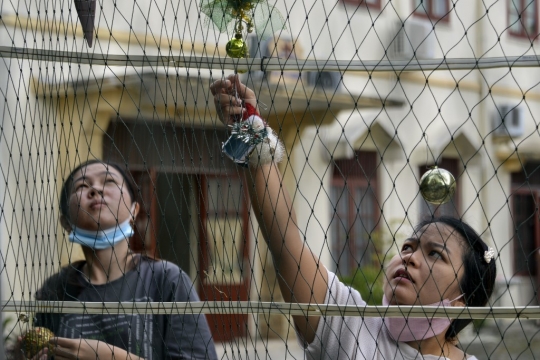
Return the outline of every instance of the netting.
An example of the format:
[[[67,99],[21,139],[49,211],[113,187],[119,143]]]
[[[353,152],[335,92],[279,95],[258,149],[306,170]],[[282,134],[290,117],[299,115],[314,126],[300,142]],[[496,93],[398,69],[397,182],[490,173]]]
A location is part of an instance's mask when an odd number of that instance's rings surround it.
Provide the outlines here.
[[[208,358],[231,359],[389,359],[415,359],[430,355],[462,360],[465,353],[480,359],[540,359],[540,139],[538,116],[540,104],[539,8],[536,0],[301,0],[223,0],[209,1],[127,0],[0,1],[0,294],[3,337],[0,346],[2,358],[31,358],[35,353],[62,358],[88,359],[136,356],[146,359]],[[283,160],[275,161],[272,133],[283,143]],[[257,114],[265,121],[257,132]],[[232,121],[243,124],[230,133]],[[263,158],[264,146],[269,146],[270,157]]]

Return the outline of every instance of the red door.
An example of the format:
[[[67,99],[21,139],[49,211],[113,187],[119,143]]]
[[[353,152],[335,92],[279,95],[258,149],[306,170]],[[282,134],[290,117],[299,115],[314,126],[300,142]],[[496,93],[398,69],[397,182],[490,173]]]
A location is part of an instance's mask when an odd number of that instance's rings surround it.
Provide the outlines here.
[[[200,212],[199,249],[199,259],[201,299],[212,301],[233,302],[248,300],[249,276],[250,267],[248,259],[249,250],[247,196],[246,188],[239,177],[233,177],[227,176],[199,176],[199,206]],[[247,335],[248,318],[247,314],[212,314],[207,317],[215,341],[225,341]]]
[[[152,168],[147,171],[131,171],[132,175],[135,182],[138,186],[140,191],[137,201],[140,205],[140,209],[138,215],[135,220],[135,233],[130,242],[131,249],[135,252],[143,254],[153,258],[157,258],[156,247],[156,227],[158,223],[157,214],[156,193],[154,185],[156,181],[156,171]]]

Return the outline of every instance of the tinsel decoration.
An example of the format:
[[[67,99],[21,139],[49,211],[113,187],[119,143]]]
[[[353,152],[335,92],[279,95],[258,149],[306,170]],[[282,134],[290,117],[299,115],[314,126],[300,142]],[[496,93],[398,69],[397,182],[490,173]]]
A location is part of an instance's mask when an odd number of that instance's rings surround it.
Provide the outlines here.
[[[208,16],[206,22],[212,22],[219,30],[222,33],[226,31],[234,32],[234,37],[227,43],[226,48],[227,55],[233,58],[247,58],[249,54],[249,50],[244,39],[244,29],[249,33],[256,32],[260,39],[272,35],[276,32],[285,28],[285,22],[279,11],[272,6],[265,0],[202,0],[201,5],[201,12]]]
[[[268,136],[266,127],[262,121],[257,122],[251,121],[237,122],[229,126],[231,129],[231,134],[239,139],[245,143],[251,145],[256,145],[260,143]]]
[[[257,116],[251,116],[248,120],[241,122],[236,122],[232,125],[229,125],[231,129],[231,135],[227,141],[223,144],[222,149],[223,153],[237,164],[242,166],[247,167],[249,162],[249,156],[253,151],[257,145],[261,143],[268,138],[269,133],[263,120]]]
[[[89,47],[92,47],[94,36],[94,27],[96,8],[96,0],[74,0],[75,6],[78,16],[80,22],[84,33],[84,37],[86,40]]]
[[[447,170],[435,166],[422,175],[420,182],[420,190],[421,194],[425,200],[433,204],[439,205],[450,201],[456,190],[456,182],[454,176]]]
[[[55,336],[53,332],[46,328],[42,327],[37,327],[29,329],[23,336],[21,346],[26,358],[31,359],[36,355],[44,348],[50,346],[49,341]]]

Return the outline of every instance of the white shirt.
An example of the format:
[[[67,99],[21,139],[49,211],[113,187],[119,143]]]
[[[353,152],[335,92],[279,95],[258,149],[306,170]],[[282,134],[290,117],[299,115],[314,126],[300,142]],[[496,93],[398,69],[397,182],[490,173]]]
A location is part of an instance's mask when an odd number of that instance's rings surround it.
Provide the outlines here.
[[[391,360],[411,360],[415,359],[436,360],[446,359],[445,357],[432,355],[422,355],[415,349],[403,342],[397,342],[392,339],[383,325],[383,318],[363,318],[359,316],[351,317],[327,316],[320,319],[316,332],[314,341],[307,345],[299,334],[298,338],[306,353],[306,359],[332,359],[358,360],[362,359],[371,360],[380,359]],[[328,288],[324,304],[356,305],[362,307],[366,306],[366,302],[362,300],[360,293],[354,289],[341,283],[335,274],[328,272]],[[473,356],[469,356],[467,360],[478,360]]]

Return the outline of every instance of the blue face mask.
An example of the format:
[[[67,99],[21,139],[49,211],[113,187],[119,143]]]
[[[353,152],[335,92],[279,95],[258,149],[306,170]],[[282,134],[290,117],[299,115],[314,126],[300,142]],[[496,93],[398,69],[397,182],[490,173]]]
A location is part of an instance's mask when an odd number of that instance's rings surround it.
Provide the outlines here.
[[[99,250],[110,248],[114,246],[119,242],[130,237],[135,233],[130,223],[130,217],[127,220],[110,229],[99,231],[95,231],[80,229],[74,226],[72,231],[69,235],[69,241],[94,249]]]

